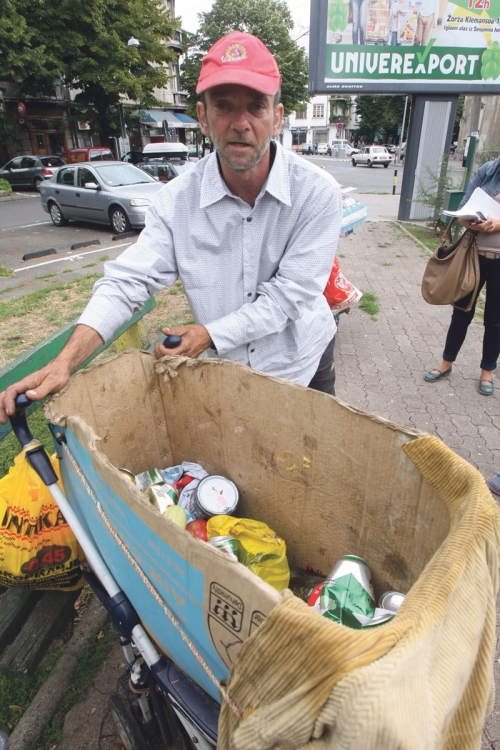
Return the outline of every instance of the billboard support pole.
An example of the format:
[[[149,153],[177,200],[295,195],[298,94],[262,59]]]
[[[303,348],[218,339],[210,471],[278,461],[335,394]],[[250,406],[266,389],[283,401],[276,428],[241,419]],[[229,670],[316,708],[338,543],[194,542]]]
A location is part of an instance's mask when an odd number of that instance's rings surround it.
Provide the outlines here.
[[[449,154],[458,99],[458,95],[445,94],[441,95],[417,95],[413,95],[405,159],[398,218],[403,221],[414,220],[424,220],[432,218],[433,209],[417,201],[421,185],[425,186],[432,182],[436,168],[442,163],[441,156]]]

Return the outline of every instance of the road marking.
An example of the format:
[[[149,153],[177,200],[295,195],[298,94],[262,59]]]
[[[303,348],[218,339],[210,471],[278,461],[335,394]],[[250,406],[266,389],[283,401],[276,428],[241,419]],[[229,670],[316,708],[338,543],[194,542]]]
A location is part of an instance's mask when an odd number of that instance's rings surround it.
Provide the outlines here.
[[[32,224],[17,226],[19,227],[10,227],[10,229],[27,228],[44,225],[51,224],[52,224],[51,220],[46,222],[37,222]]]
[[[68,257],[63,257],[48,261],[42,262],[40,263],[22,267],[14,270],[14,274],[15,273],[50,264],[63,261],[73,261],[81,258],[87,255],[92,254],[98,252],[103,252],[107,250],[111,250],[120,247],[125,247],[135,243],[130,242],[124,243],[107,247],[99,247],[98,249],[90,251],[83,253],[78,253]]]

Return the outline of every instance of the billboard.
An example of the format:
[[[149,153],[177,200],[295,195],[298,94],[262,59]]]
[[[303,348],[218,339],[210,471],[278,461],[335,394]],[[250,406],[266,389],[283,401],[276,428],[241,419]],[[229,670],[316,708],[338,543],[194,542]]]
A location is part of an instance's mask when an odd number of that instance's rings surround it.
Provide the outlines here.
[[[354,0],[311,0],[310,59],[310,91],[316,93],[341,93],[490,94],[500,93],[500,0]]]

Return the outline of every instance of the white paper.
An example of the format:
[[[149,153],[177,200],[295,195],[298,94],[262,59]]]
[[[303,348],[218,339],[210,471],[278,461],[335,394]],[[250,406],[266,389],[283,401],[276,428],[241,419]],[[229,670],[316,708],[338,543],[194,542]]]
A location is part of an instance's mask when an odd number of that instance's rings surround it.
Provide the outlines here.
[[[443,211],[444,215],[461,218],[469,221],[473,221],[478,219],[477,211],[479,211],[486,217],[490,216],[495,219],[500,219],[500,204],[493,198],[480,188],[476,188],[469,199],[463,207],[456,211]]]

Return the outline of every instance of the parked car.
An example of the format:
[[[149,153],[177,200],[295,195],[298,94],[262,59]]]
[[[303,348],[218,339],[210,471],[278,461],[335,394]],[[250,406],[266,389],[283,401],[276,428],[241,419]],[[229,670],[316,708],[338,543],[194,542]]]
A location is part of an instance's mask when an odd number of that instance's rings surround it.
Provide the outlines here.
[[[14,187],[23,186],[34,187],[37,191],[43,182],[50,179],[60,166],[64,166],[65,162],[59,156],[39,156],[31,155],[25,156],[17,157],[8,162],[0,171],[0,178],[8,181]]]
[[[359,153],[359,149],[352,147],[349,142],[344,139],[339,139],[332,142],[330,148],[332,154],[338,149],[344,149],[346,156],[350,157],[354,154]]]
[[[168,182],[188,170],[194,167],[194,161],[176,160],[169,161],[161,159],[152,159],[147,162],[138,163],[137,166],[154,178],[158,179],[161,182]]]
[[[391,162],[391,156],[385,147],[381,146],[367,146],[362,148],[360,152],[352,156],[352,164],[355,168],[358,164],[363,164],[369,167],[376,165],[383,165],[386,169]]]
[[[382,144],[383,148],[384,146],[390,154],[395,154],[396,152],[396,145],[392,144]]]
[[[321,155],[331,155],[331,150],[329,144],[325,143],[318,143],[316,149],[316,154]]]
[[[110,225],[117,234],[131,229],[144,227],[146,209],[156,194],[163,187],[161,183],[135,166],[121,162],[89,162],[62,166],[50,181],[44,182],[40,188],[42,205],[56,226],[63,226],[71,219],[87,221]]]
[[[312,145],[310,144],[302,144],[302,146],[298,148],[299,153],[306,154],[314,154],[314,150]]]
[[[69,149],[62,154],[62,158],[68,163],[74,163],[100,161],[114,161],[114,156],[112,152],[108,147],[94,146],[95,147],[75,148]]]
[[[189,157],[200,158],[202,154],[202,147],[197,147],[196,144],[191,144],[189,145],[188,146],[188,153]]]

